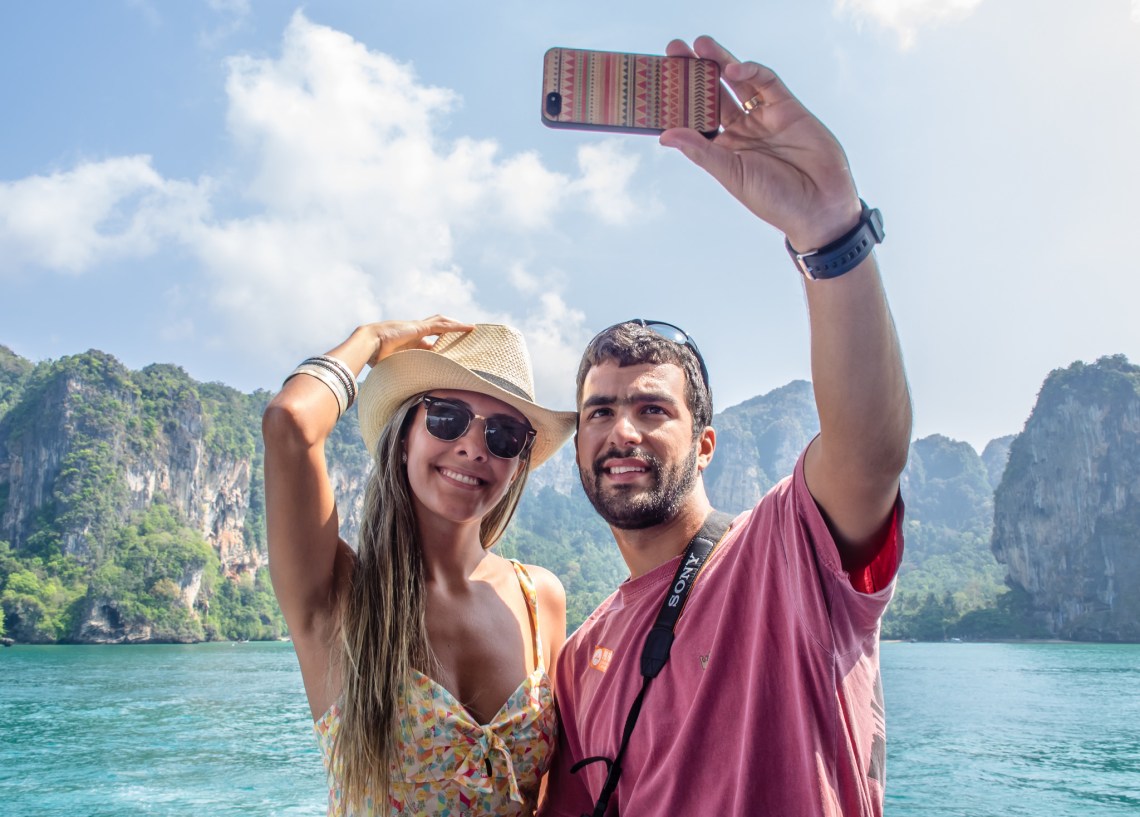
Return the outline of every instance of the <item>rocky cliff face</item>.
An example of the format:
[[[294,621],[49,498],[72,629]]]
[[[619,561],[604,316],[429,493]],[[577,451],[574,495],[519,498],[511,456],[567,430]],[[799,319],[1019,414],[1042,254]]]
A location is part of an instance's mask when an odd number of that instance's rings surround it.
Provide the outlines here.
[[[995,490],[1000,483],[1009,457],[1010,446],[1017,435],[1007,435],[990,441],[985,447],[981,455],[981,459],[986,469],[991,490]]]
[[[528,476],[528,490],[537,491],[548,487],[564,496],[570,496],[580,484],[579,475],[576,462],[573,438],[558,450],[554,455]]]
[[[341,537],[354,549],[357,545],[363,514],[364,497],[373,464],[360,435],[358,417],[354,406],[340,420],[326,444],[326,460],[337,503]]]
[[[787,385],[729,408],[716,415],[713,425],[717,432],[717,446],[714,459],[705,473],[706,488],[713,506],[725,511],[737,512],[752,506],[780,479],[792,473],[798,457],[819,429],[811,383],[795,380]]]
[[[62,552],[88,564],[101,558],[102,536],[161,495],[212,543],[229,573],[248,573],[264,563],[264,550],[244,535],[252,494],[260,491],[260,474],[253,474],[257,455],[252,428],[227,429],[228,442],[213,438],[220,404],[258,401],[224,387],[209,384],[199,391],[180,368],[155,365],[133,374],[114,359],[97,351],[56,362],[27,386],[19,402],[0,421],[0,492],[6,499],[0,506],[0,534],[18,553],[44,532],[44,519],[54,519],[52,533],[60,537]]]
[[[992,513],[992,492],[986,468],[976,451],[967,443],[950,439],[942,435],[932,435],[912,442],[907,466],[901,478],[901,490],[906,501],[908,517],[956,531],[989,531]]]
[[[1027,591],[1039,616],[1055,636],[1087,640],[1140,640],[1140,482],[1140,369],[1119,355],[1088,365],[1079,362],[1049,375],[1022,434],[1012,443],[1007,467],[995,497],[993,552],[1008,568],[1009,580]]]
[[[923,629],[919,621],[932,593],[941,605],[954,604],[956,614],[990,606],[1003,589],[1004,572],[989,550],[993,513],[993,494],[984,462],[970,444],[935,434],[912,442],[900,489],[907,505],[904,523],[905,555],[900,570],[894,599],[883,627],[889,637],[945,638],[945,634]],[[943,600],[948,593],[951,601]]]

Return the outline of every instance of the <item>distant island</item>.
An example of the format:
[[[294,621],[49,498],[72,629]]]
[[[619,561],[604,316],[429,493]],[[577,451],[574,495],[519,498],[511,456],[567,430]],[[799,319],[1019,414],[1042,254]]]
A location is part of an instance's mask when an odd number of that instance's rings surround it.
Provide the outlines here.
[[[156,364],[134,372],[98,350],[33,364],[0,345],[0,637],[20,643],[124,643],[275,639],[288,636],[267,579],[260,417],[270,393],[245,394],[219,383],[197,383],[176,365]],[[967,444],[937,434],[914,441],[902,488],[906,505],[905,554],[894,600],[883,625],[883,638],[921,640],[1027,638],[1140,641],[1140,369],[1118,355],[1052,372],[1022,433],[991,441],[980,454]],[[567,586],[569,627],[575,627],[627,575],[609,531],[589,506],[579,486],[572,451],[566,448],[534,474],[500,551],[551,568]],[[785,475],[818,429],[810,383],[798,381],[717,413],[718,452],[705,477],[711,499],[722,510],[742,511]],[[356,540],[370,459],[359,437],[355,411],[339,423],[326,450],[346,541]]]

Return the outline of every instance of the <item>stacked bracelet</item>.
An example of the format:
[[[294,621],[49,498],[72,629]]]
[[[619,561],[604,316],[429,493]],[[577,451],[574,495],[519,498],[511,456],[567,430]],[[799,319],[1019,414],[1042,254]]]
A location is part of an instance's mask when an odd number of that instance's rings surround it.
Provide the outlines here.
[[[357,386],[356,377],[346,364],[338,359],[327,355],[321,355],[305,359],[286,379],[286,382],[293,377],[300,374],[308,375],[324,383],[334,395],[338,405],[338,419],[354,402],[357,395]]]
[[[303,365],[310,364],[324,367],[336,375],[346,390],[347,400],[346,409],[354,403],[357,396],[357,384],[355,375],[343,361],[328,355],[320,355],[306,359]]]

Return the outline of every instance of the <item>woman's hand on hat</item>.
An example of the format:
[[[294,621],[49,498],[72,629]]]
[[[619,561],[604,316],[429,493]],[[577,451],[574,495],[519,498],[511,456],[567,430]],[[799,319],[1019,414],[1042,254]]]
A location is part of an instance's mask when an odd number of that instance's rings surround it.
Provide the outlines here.
[[[413,349],[430,349],[435,342],[427,339],[445,333],[458,331],[463,332],[472,330],[475,325],[455,320],[438,314],[418,321],[407,321],[389,320],[366,325],[357,330],[371,336],[374,344],[374,350],[367,361],[369,366],[374,366],[385,358],[397,352]]]
[[[675,128],[662,133],[660,144],[678,149],[696,164],[706,170],[753,213],[786,234],[792,245],[803,251],[825,245],[853,227],[859,220],[861,206],[843,148],[824,124],[797,99],[771,69],[755,62],[742,62],[709,36],[695,39],[691,48],[680,40],[671,42],[666,53],[672,56],[698,56],[716,61],[732,94],[722,87],[720,98],[721,131],[712,141],[690,129]]]

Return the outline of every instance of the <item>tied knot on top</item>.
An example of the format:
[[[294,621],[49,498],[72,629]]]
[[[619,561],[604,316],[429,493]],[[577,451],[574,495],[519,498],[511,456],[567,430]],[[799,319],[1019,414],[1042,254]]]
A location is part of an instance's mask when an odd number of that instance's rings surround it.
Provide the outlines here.
[[[518,788],[512,760],[508,747],[501,737],[488,725],[483,725],[479,737],[471,740],[469,751],[455,772],[454,780],[464,786],[485,794],[493,792],[493,783],[491,773],[496,765],[496,757],[501,758],[505,768],[511,801],[521,803],[525,802]]]

